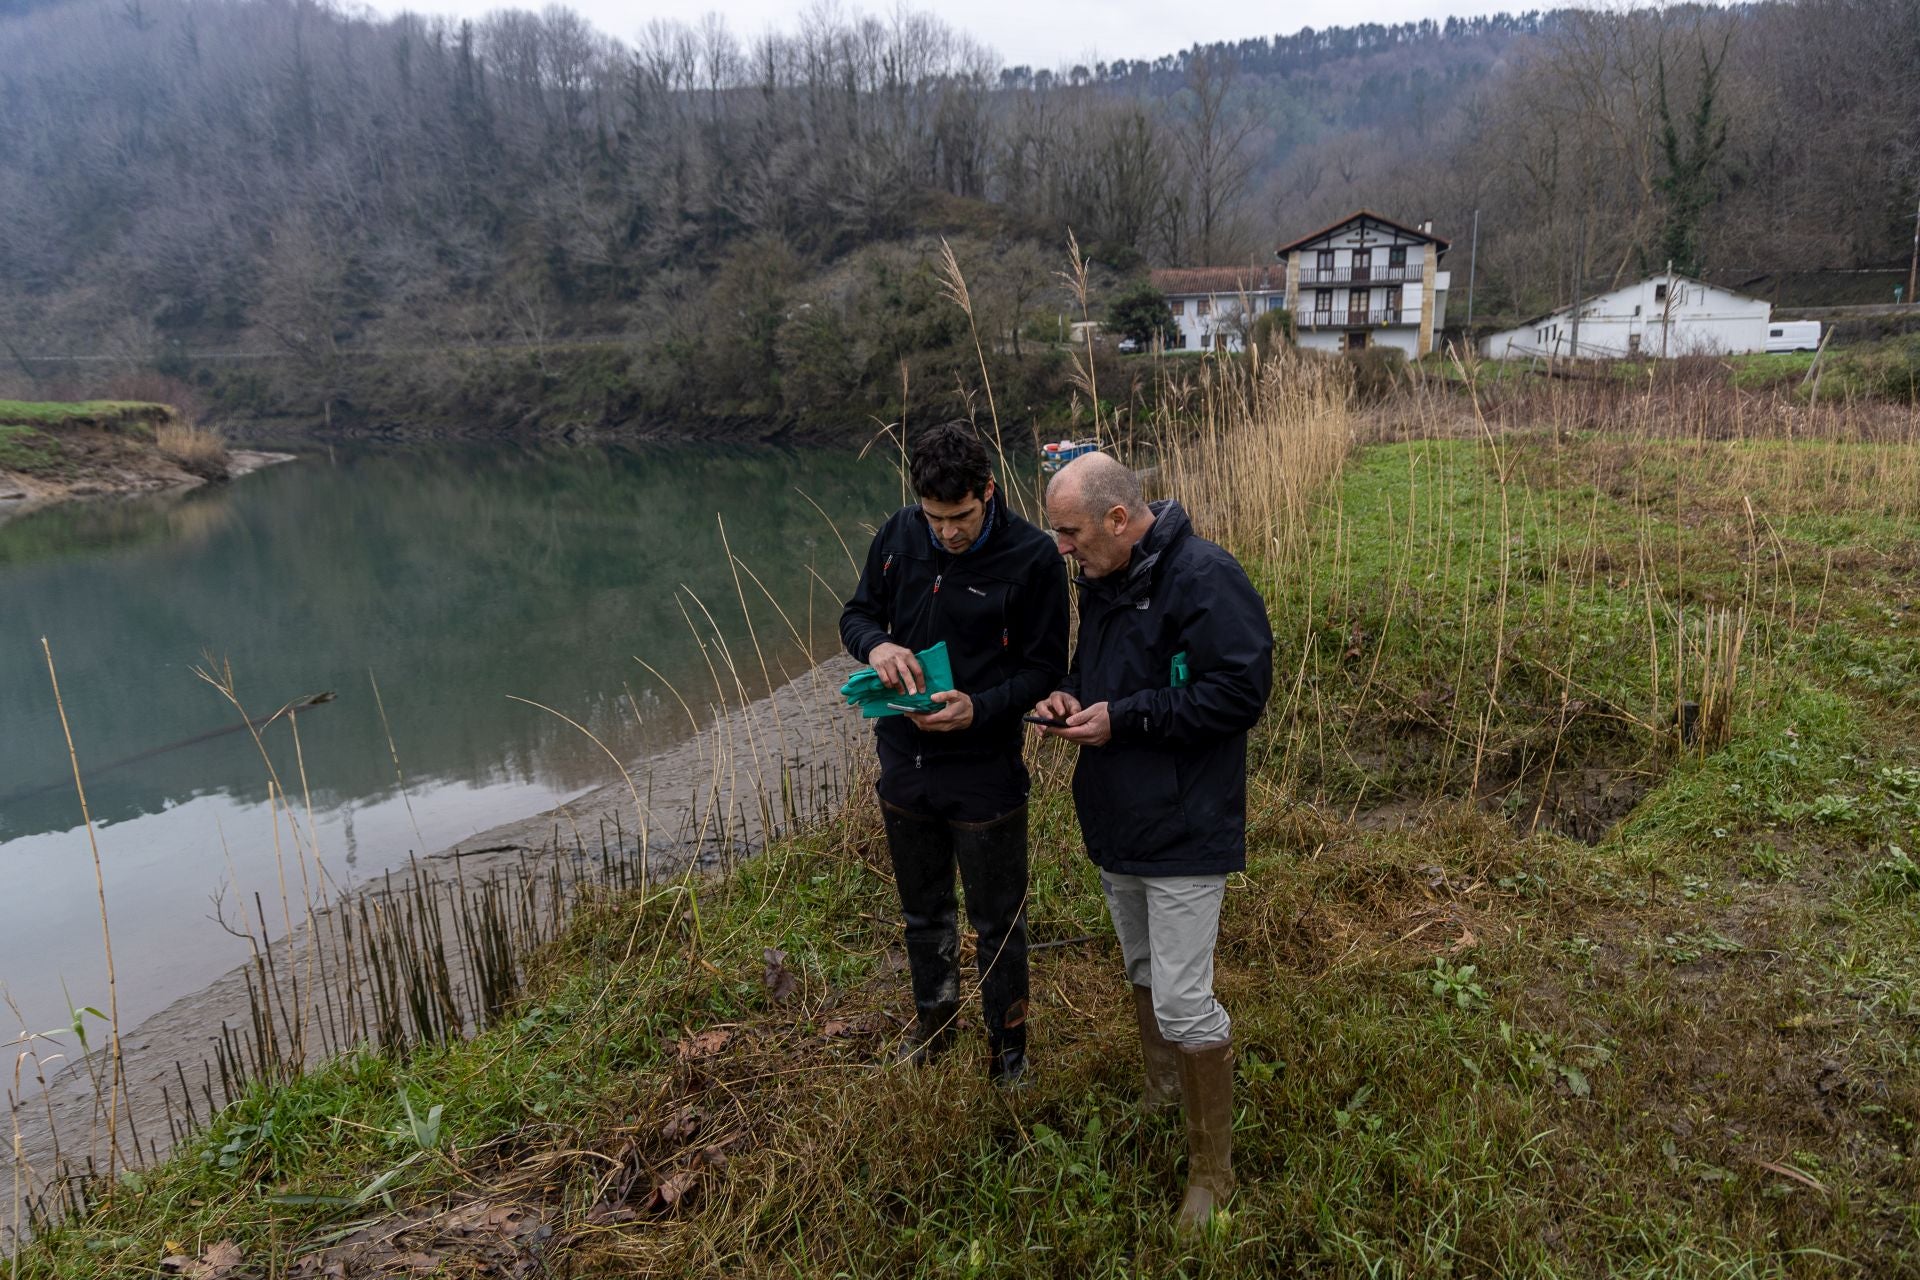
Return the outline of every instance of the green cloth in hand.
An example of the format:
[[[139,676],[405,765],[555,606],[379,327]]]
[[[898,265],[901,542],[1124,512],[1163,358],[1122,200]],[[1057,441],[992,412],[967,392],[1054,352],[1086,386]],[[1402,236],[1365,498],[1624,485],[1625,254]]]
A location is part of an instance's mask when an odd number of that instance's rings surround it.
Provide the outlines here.
[[[926,713],[936,712],[946,705],[934,701],[930,695],[954,689],[950,658],[944,641],[915,654],[925,675],[924,691],[910,695],[888,687],[872,667],[863,668],[853,674],[839,690],[849,705],[860,709],[864,719],[903,714],[899,707],[911,707]]]

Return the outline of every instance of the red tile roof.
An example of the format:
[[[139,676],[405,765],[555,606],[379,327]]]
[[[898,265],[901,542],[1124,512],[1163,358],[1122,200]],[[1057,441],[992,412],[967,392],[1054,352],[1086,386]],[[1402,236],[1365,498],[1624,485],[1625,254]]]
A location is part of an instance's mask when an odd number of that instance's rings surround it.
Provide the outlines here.
[[[1269,266],[1213,267],[1156,269],[1150,273],[1151,284],[1165,295],[1229,295],[1260,292],[1282,292],[1285,287],[1285,266]]]

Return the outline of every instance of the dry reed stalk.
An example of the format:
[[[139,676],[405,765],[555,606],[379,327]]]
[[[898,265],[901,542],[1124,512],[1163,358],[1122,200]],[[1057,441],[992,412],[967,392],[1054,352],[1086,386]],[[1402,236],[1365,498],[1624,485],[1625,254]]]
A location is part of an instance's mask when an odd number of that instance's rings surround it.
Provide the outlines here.
[[[382,725],[383,732],[394,768],[397,789],[400,793],[418,844],[424,846],[424,839],[420,832],[411,804],[396,746],[382,696],[373,669],[369,667],[368,676]]]
[[[961,310],[967,319],[981,377],[983,391],[986,396],[994,435],[994,447],[1002,475],[1009,474],[1001,427],[971,296],[966,280],[951,246],[943,237],[941,243],[941,259],[940,280],[943,294]]]
[[[1189,430],[1184,419],[1165,412],[1157,421],[1162,485],[1190,508],[1197,526],[1245,556],[1289,563],[1304,544],[1312,508],[1343,463],[1352,437],[1344,371],[1329,362],[1276,358],[1254,373],[1237,367],[1200,382],[1186,401],[1198,413],[1199,427]]]
[[[160,452],[196,474],[224,474],[228,460],[228,450],[221,432],[188,421],[170,420],[158,425],[155,432],[155,443]]]
[[[611,760],[624,781],[634,805],[637,818],[643,829],[648,825],[648,812],[642,803],[630,771],[615,753],[596,735],[582,724],[563,713],[531,699],[509,694],[508,699],[543,710],[568,724],[588,739]],[[644,855],[641,873],[642,884],[647,883]]]
[[[102,862],[75,747],[48,638],[42,636],[42,644],[56,705],[64,736],[92,859],[102,931],[109,1002],[111,1058],[113,1072],[108,1091],[108,1120],[107,1183],[112,1185],[121,1154],[118,1139],[119,1106],[125,1090],[124,1066],[117,1000],[117,986]]]
[[[1105,444],[1100,420],[1096,354],[1090,310],[1089,260],[1082,255],[1074,232],[1069,228],[1067,234],[1068,267],[1056,274],[1076,300],[1081,311],[1086,343],[1084,360],[1077,350],[1073,355],[1073,371],[1069,378],[1070,384],[1087,395],[1093,414],[1093,436],[1096,441]]]
[[[1738,692],[1742,682],[1742,657],[1749,625],[1746,609],[1707,609],[1701,617],[1697,638],[1680,622],[1675,648],[1684,655],[1676,664],[1676,682],[1684,681],[1688,657],[1698,670],[1692,682],[1698,698],[1691,702],[1685,699],[1686,687],[1676,688],[1677,705],[1682,709],[1678,729],[1681,743],[1704,757],[1731,742]]]
[[[760,642],[744,592],[738,559],[732,553],[723,518],[717,514],[716,519],[722,545],[736,590],[736,597],[746,624],[761,673],[763,686],[770,690],[774,689],[763,648]],[[784,760],[786,753],[785,727],[780,714],[778,701],[774,700],[771,705],[780,758]]]

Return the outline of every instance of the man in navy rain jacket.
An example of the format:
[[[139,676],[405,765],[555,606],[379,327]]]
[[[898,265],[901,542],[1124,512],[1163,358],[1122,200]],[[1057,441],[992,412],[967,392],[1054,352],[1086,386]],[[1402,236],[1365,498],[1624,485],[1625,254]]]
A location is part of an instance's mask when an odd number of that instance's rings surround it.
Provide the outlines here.
[[[1072,788],[1087,850],[1097,867],[1133,989],[1146,1071],[1145,1106],[1185,1103],[1189,1150],[1188,1186],[1178,1217],[1183,1229],[1201,1227],[1231,1192],[1232,1064],[1230,1019],[1213,994],[1213,953],[1227,876],[1246,867],[1246,736],[1261,714],[1271,690],[1273,638],[1264,602],[1231,554],[1197,535],[1177,501],[1145,502],[1137,476],[1110,456],[1094,452],[1068,463],[1048,486],[1046,511],[1060,550],[1080,563],[1080,630],[1071,671],[1034,712],[1066,723],[1043,731],[1080,745]]]

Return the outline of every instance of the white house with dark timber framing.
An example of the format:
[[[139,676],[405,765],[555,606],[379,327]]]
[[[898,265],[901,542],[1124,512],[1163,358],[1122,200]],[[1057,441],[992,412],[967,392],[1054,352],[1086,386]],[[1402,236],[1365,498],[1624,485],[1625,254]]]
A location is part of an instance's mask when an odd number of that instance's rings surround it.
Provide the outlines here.
[[[1412,360],[1432,351],[1436,333],[1443,327],[1449,278],[1437,265],[1450,243],[1432,234],[1431,223],[1410,227],[1363,209],[1330,226],[1282,246],[1275,253],[1285,266],[1288,302],[1300,348],[1345,352],[1379,344],[1399,348]]]
[[[1285,269],[1275,266],[1157,269],[1150,273],[1151,284],[1167,298],[1175,333],[1168,346],[1173,349],[1239,351],[1243,348],[1253,320],[1266,311],[1279,309],[1285,302]]]
[[[1676,357],[1695,354],[1733,354],[1766,351],[1771,317],[1771,303],[1669,272],[1583,299],[1579,304],[1535,319],[1482,340],[1480,353],[1491,358],[1567,358]]]

